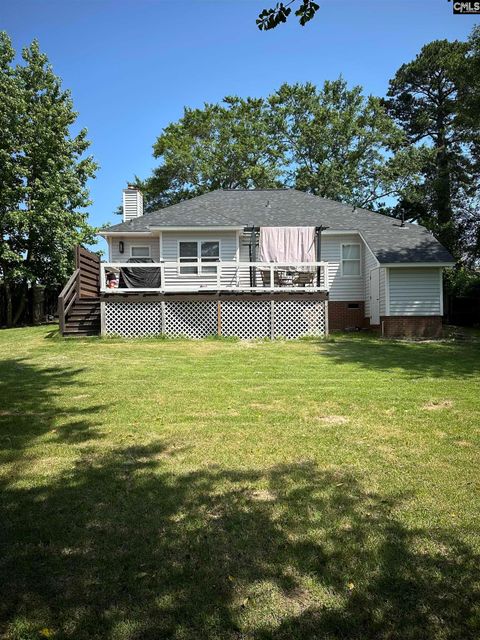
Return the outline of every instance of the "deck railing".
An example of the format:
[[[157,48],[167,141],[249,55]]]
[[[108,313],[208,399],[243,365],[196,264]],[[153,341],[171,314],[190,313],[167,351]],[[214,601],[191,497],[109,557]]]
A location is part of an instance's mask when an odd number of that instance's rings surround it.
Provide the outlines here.
[[[178,292],[225,291],[328,291],[328,262],[312,262],[284,263],[224,261],[193,261],[163,261],[156,263],[100,263],[100,288],[102,292],[128,293],[141,292],[173,293]],[[119,287],[122,269],[159,269],[159,287]]]
[[[60,332],[64,334],[67,316],[71,308],[79,297],[80,275],[80,269],[77,268],[70,277],[58,298],[58,312],[60,328]]]

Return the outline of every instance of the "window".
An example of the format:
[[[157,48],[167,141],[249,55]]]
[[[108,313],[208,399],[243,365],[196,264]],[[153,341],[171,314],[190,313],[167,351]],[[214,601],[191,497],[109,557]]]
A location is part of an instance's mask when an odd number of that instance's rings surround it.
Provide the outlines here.
[[[220,258],[220,245],[219,241],[179,241],[179,260],[180,264],[179,271],[181,275],[213,274],[217,274],[217,267],[214,263],[218,262]]]
[[[130,257],[135,258],[146,257],[150,257],[150,246],[131,246],[130,251]]]
[[[360,244],[342,244],[342,276],[357,276],[361,274],[360,261]]]

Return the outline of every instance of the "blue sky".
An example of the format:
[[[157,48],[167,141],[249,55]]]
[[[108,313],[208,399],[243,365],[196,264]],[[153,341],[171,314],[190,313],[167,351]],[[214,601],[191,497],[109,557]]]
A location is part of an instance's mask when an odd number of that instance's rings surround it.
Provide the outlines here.
[[[113,213],[120,201],[122,189],[135,174],[145,178],[156,163],[152,156],[152,145],[164,126],[180,117],[184,106],[200,106],[205,101],[219,101],[225,94],[266,95],[284,82],[310,81],[319,84],[342,74],[349,83],[363,85],[368,93],[384,95],[390,78],[401,64],[413,58],[424,43],[441,38],[464,39],[479,20],[474,16],[452,16],[452,5],[446,0],[318,0],[321,6],[316,18],[303,29],[294,19],[270,32],[259,32],[254,20],[261,9],[275,4],[273,0],[4,0],[0,8],[0,27],[9,33],[17,50],[37,38],[66,87],[71,90],[81,126],[87,127],[92,144],[91,152],[100,165],[96,180],[92,181],[90,219],[93,224],[120,221]]]

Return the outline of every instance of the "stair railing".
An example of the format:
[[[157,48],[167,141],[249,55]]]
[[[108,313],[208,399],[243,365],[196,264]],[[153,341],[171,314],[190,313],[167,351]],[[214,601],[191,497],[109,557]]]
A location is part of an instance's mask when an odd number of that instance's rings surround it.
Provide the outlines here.
[[[65,331],[66,321],[68,313],[79,295],[79,283],[80,269],[77,268],[69,279],[59,296],[58,301],[58,310],[60,330],[63,336]]]

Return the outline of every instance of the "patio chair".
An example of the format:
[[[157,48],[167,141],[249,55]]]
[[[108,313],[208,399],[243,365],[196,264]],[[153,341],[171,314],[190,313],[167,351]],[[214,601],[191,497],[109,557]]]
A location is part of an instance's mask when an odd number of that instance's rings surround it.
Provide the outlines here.
[[[262,280],[262,285],[266,287],[270,287],[271,285],[270,274],[270,270],[262,269],[260,269],[260,272]],[[280,272],[276,270],[274,270],[274,287],[278,287],[281,286],[280,277]]]
[[[293,281],[294,286],[303,287],[310,286],[313,284],[316,274],[312,271],[303,271],[301,272],[296,272]]]

